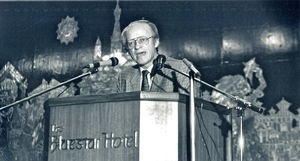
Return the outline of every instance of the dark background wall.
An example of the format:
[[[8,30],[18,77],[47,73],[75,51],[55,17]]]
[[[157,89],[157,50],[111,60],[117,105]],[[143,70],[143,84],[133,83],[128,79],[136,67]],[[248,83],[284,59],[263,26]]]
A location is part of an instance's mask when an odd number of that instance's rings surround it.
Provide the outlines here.
[[[265,95],[262,99],[265,107],[269,108],[284,97],[293,104],[291,108],[295,113],[300,103],[299,97],[300,89],[299,73],[300,69],[299,57],[299,1],[293,1],[165,1],[161,2],[155,1],[123,1],[119,3],[122,10],[120,22],[121,30],[131,21],[143,18],[154,22],[159,27],[161,42],[160,52],[178,58],[188,58],[202,71],[202,79],[214,85],[218,79],[225,75],[242,74],[243,63],[254,57],[264,72],[264,76],[267,82],[267,87],[264,91]],[[80,69],[83,65],[92,61],[90,57],[84,59],[80,57],[85,54],[92,56],[95,43],[98,35],[102,41],[103,55],[110,54],[110,37],[113,31],[114,20],[113,11],[117,2],[112,1],[96,2],[97,1],[83,2],[0,2],[0,67],[10,60],[28,80],[28,93],[41,83],[42,78],[50,79],[54,77],[60,81],[65,80],[79,73]],[[56,38],[57,24],[68,15],[75,18],[79,27],[78,36],[70,45],[61,44]],[[279,33],[279,41],[269,45],[264,43],[267,38]],[[62,61],[63,65],[54,67],[53,63]]]

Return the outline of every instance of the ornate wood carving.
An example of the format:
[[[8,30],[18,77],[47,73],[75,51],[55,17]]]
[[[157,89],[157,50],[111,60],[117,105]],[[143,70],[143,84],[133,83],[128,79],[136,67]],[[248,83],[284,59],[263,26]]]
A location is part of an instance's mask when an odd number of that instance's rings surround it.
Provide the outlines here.
[[[27,85],[27,81],[15,67],[9,62],[8,61],[0,71],[0,105],[1,107],[9,104],[12,103],[18,99],[24,97],[26,93]],[[24,121],[24,117],[19,117],[18,123],[17,124],[13,124],[13,119],[15,114],[20,113],[19,110],[20,111],[22,105],[16,105],[16,106],[0,111],[0,142],[3,142],[0,146],[0,160],[4,160],[12,158],[10,151],[7,150],[10,149],[16,149],[15,145],[9,144],[11,140],[6,140],[10,138],[10,132],[12,129],[12,124],[17,129],[11,134],[15,136],[18,135],[18,136],[22,135],[18,127],[23,127],[25,122]]]

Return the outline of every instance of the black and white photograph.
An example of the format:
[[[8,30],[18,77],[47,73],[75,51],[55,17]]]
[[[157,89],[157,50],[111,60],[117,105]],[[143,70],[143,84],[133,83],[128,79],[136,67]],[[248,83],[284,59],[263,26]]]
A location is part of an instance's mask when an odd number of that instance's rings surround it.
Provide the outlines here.
[[[0,0],[0,161],[300,161],[300,1],[295,0],[127,0]]]

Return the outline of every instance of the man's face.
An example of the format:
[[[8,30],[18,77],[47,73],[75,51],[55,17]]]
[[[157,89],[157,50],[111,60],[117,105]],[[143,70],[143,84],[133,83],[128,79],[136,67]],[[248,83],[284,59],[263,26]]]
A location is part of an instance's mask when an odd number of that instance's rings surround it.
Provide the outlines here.
[[[146,24],[134,24],[134,25],[130,27],[126,34],[127,38],[127,43],[129,51],[129,53],[134,61],[138,63],[139,65],[147,68],[148,67],[152,65],[152,62],[155,58],[157,54],[156,49],[158,47],[159,43],[159,39],[153,38],[154,34],[151,28]]]

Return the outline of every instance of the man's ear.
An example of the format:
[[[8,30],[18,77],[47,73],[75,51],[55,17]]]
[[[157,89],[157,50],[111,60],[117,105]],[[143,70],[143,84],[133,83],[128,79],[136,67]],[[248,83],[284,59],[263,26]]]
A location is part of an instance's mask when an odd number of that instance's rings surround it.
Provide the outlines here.
[[[155,48],[157,48],[158,47],[160,42],[159,39],[160,38],[156,38],[154,41]]]
[[[128,46],[122,45],[122,52],[126,53],[129,52],[128,48],[126,47]]]

